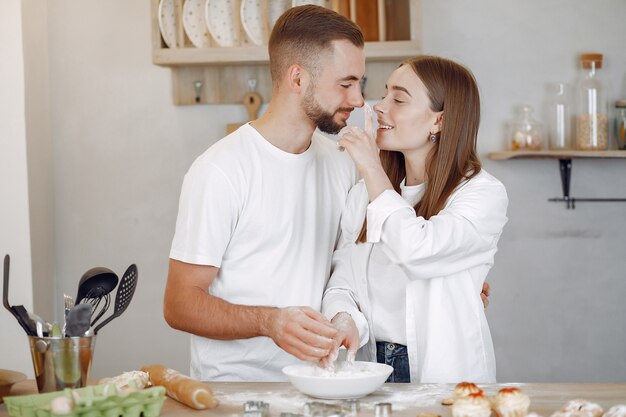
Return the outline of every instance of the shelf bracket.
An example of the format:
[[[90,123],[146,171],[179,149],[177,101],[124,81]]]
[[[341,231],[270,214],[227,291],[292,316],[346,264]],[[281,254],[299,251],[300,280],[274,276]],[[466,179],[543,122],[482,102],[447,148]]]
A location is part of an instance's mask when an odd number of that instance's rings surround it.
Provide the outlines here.
[[[566,209],[575,209],[576,202],[626,202],[626,198],[576,198],[570,197],[570,189],[571,179],[572,163],[572,159],[559,159],[559,165],[562,189],[563,197],[559,198],[551,198],[547,200],[550,202],[566,202]]]

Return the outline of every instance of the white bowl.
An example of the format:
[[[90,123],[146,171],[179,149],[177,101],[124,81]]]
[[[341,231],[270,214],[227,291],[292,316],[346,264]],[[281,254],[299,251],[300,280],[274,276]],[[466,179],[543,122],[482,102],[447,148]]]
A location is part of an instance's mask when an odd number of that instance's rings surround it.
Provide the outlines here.
[[[377,390],[386,380],[394,369],[389,365],[377,363],[356,361],[351,365],[345,362],[339,362],[335,373],[320,368],[316,365],[307,363],[287,366],[282,370],[288,377],[291,383],[301,392],[310,396],[323,399],[346,399],[363,397]]]

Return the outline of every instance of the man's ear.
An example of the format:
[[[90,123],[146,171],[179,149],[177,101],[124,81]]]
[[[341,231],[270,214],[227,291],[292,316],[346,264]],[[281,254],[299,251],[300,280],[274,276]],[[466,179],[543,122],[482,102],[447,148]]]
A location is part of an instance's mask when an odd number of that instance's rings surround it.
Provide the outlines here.
[[[289,67],[287,75],[288,79],[289,87],[292,91],[296,92],[300,92],[302,90],[303,80],[305,77],[305,71],[300,64],[294,64]]]
[[[444,112],[442,111],[438,113],[436,118],[432,133],[435,134],[441,132],[444,118]]]

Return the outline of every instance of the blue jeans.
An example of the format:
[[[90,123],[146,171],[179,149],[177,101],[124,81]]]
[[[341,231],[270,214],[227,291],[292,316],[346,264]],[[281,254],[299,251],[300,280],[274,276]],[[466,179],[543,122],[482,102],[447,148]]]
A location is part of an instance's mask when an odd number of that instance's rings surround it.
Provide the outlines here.
[[[383,342],[376,342],[377,358],[377,362],[386,364],[392,366],[394,369],[392,373],[386,381],[387,382],[402,383],[410,383],[410,371],[407,348],[405,345]]]

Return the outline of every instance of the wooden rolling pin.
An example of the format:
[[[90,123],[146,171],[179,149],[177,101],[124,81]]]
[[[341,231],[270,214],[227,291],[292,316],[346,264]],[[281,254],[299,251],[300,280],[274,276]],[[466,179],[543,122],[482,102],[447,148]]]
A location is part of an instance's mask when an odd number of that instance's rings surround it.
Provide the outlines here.
[[[163,386],[166,390],[168,396],[192,408],[200,410],[215,408],[220,404],[213,396],[212,390],[205,384],[184,375],[174,370],[161,365],[144,366],[141,370],[148,373],[150,382],[154,385]]]

